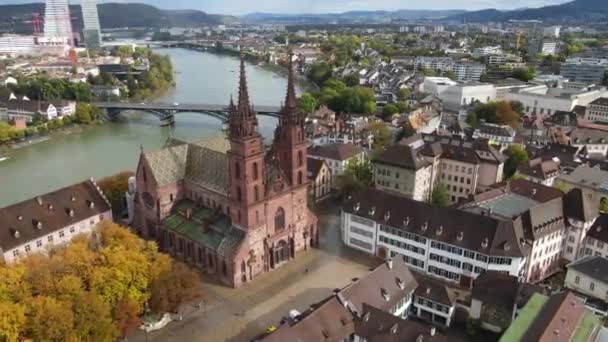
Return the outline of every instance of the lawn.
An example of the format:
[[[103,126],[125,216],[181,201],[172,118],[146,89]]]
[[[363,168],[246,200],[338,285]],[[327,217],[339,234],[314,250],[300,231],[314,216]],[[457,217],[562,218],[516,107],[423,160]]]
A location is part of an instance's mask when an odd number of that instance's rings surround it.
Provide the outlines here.
[[[585,342],[589,341],[595,327],[600,323],[598,317],[591,313],[587,312],[582,319],[582,320],[575,332],[575,333],[571,341],[574,342]]]
[[[499,342],[519,342],[524,334],[548,299],[549,298],[545,296],[537,293],[532,296],[528,302],[519,313],[516,319],[512,323],[499,340]]]

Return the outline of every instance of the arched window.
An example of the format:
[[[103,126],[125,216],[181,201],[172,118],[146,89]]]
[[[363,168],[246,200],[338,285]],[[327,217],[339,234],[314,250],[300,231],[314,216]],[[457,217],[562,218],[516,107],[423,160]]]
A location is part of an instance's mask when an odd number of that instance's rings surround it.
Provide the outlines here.
[[[300,168],[303,164],[303,155],[302,151],[298,151],[298,165]]]
[[[222,266],[222,272],[224,276],[227,276],[227,266],[225,261],[223,261]]]
[[[284,229],[285,227],[285,213],[283,208],[279,207],[276,212],[274,220],[275,224],[275,231],[279,231]]]
[[[256,224],[259,224],[259,211],[256,210],[255,214],[256,216]]]
[[[174,200],[174,195],[172,194],[170,194],[170,202],[173,202]]]
[[[242,195],[240,187],[237,186],[236,189],[236,193],[237,201],[240,202],[242,201]]]
[[[235,177],[236,179],[240,179],[240,167],[238,163],[235,163]]]
[[[254,162],[252,168],[253,166],[253,179],[256,180],[258,179],[259,175],[258,166],[257,162]]]
[[[256,202],[259,201],[259,190],[257,185],[255,186],[254,187],[254,198]]]
[[[303,183],[303,175],[302,171],[299,171],[298,174],[298,185],[302,185]]]

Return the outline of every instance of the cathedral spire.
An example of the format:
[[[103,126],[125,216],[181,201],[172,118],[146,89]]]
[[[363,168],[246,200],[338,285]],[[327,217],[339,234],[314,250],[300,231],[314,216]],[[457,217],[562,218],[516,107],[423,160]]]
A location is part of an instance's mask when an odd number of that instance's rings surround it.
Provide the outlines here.
[[[238,101],[236,107],[232,98],[229,107],[229,116],[230,136],[233,138],[241,138],[253,135],[257,133],[257,120],[255,112],[250,103],[247,84],[244,57],[241,53],[240,67],[239,86]]]
[[[297,115],[297,102],[296,98],[294,81],[293,68],[293,58],[294,54],[291,50],[289,53],[288,74],[287,92],[285,100],[285,114],[293,115]]]
[[[241,54],[240,63],[239,93],[238,104],[237,103],[238,109],[238,113],[241,118],[251,117],[252,111],[250,107],[250,103],[247,85],[244,56],[245,55]]]

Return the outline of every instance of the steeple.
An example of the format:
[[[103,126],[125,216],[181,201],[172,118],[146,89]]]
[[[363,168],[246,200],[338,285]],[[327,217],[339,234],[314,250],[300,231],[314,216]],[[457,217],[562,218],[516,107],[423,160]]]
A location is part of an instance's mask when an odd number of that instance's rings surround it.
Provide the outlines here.
[[[285,104],[283,110],[283,115],[288,117],[284,118],[294,120],[297,116],[297,104],[295,90],[293,70],[293,57],[294,55],[292,51],[289,52],[288,74],[287,95],[286,93]]]
[[[256,114],[250,103],[247,85],[245,66],[244,58],[241,54],[240,67],[238,102],[235,107],[232,97],[229,109],[229,115],[230,137],[233,138],[241,138],[257,134],[257,119]]]

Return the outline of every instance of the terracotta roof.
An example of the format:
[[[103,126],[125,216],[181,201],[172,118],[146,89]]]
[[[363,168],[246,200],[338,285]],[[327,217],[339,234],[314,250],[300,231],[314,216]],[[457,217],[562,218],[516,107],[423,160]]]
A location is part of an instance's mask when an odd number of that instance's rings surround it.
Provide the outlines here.
[[[308,158],[307,160],[307,164],[308,178],[311,179],[316,179],[318,175],[321,170],[324,163],[327,163],[323,160],[321,160],[312,158]]]
[[[336,143],[334,144],[323,145],[311,147],[308,150],[308,155],[313,156],[330,159],[342,161],[347,160],[365,151],[359,146],[350,143],[344,144]]]
[[[520,164],[517,169],[518,172],[533,178],[545,180],[556,176],[559,172],[559,162],[552,160],[543,160],[539,156],[539,158],[532,159],[525,163]]]
[[[6,108],[9,110],[22,110],[20,111],[30,112],[34,113],[39,112],[43,113],[47,111],[51,103],[45,101],[27,100],[11,100],[6,103]]]
[[[363,315],[355,320],[355,334],[369,342],[407,342],[411,341],[440,342],[448,342],[447,337],[433,326],[419,321],[410,320],[406,320],[382,310],[376,308],[367,304],[363,304]]]
[[[369,189],[353,196],[344,203],[343,210],[349,213],[374,220],[411,233],[482,253],[500,256],[522,257],[527,253],[522,245],[523,229],[519,220],[510,221],[497,219],[489,216],[467,212],[451,208],[434,207],[429,204],[372,189]]]
[[[598,130],[594,129],[584,128],[577,127],[571,132],[570,137],[572,144],[576,145],[583,144],[608,144],[608,139],[605,131]]]
[[[522,341],[568,341],[574,334],[581,319],[586,312],[584,305],[576,299],[576,298],[570,291],[566,291],[551,296],[538,313],[522,338]]]
[[[606,272],[608,269],[608,259],[601,256],[590,256],[585,258],[581,259],[567,265],[568,269],[572,269],[585,275],[595,280],[600,281],[605,284],[608,284],[608,273]]]
[[[298,342],[317,342],[321,341],[330,342],[341,342],[355,331],[354,321],[354,317],[348,309],[344,307],[336,297],[332,296],[308,311],[302,314],[296,323],[292,324],[287,323],[279,327],[276,331],[261,339],[261,341],[268,342],[285,342],[289,341]]]
[[[415,150],[406,145],[393,145],[390,146],[374,159],[374,162],[385,164],[393,165],[393,166],[406,168],[412,170],[416,170],[432,164],[417,154]]]
[[[390,261],[384,262],[364,277],[344,288],[339,294],[343,301],[348,301],[350,309],[359,313],[362,312],[362,305],[365,303],[384,310],[389,310],[393,305],[415,289],[417,285],[416,281],[413,277],[407,265],[402,258],[394,258]],[[389,268],[390,262],[392,264]]]
[[[523,179],[518,179],[508,182],[508,189],[509,191],[531,199],[538,202],[544,203],[557,198],[560,198],[564,195],[561,191],[555,188],[536,183]]]
[[[107,200],[92,181],[85,181],[0,209],[0,246],[2,250],[6,251],[23,244],[92,217],[108,212],[111,208]]]

